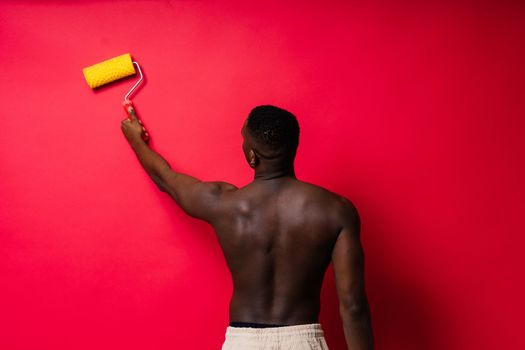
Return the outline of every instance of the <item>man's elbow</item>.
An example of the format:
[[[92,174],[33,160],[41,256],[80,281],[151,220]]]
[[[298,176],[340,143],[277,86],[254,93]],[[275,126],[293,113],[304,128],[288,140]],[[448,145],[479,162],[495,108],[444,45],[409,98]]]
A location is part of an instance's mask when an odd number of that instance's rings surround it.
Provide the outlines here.
[[[363,319],[368,317],[369,311],[369,306],[366,297],[347,301],[341,303],[340,308],[340,313],[343,320],[354,321],[359,321]]]
[[[166,185],[165,185],[164,181],[161,180],[160,177],[156,176],[152,176],[153,181],[161,192],[168,192],[167,189]]]
[[[172,195],[172,194],[165,181],[163,181],[161,177],[156,176],[152,176],[153,181],[157,187],[160,191]]]
[[[154,182],[160,191],[164,192],[168,192],[167,187],[165,183],[166,182],[164,182],[158,178],[157,178],[153,180],[155,181]]]
[[[160,191],[164,192],[168,192],[167,181],[166,182],[167,176],[171,169],[168,164],[160,167],[158,167],[151,171],[150,175],[152,179],[159,189]]]

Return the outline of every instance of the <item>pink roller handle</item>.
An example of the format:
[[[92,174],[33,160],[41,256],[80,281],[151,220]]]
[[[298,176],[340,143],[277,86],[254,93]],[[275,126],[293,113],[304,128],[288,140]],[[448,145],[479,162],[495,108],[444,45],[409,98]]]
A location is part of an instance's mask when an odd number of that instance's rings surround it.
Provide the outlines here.
[[[139,117],[136,113],[136,110],[131,100],[124,100],[122,103],[123,106],[126,114],[131,121],[131,116],[130,116],[128,111],[129,107],[132,107],[135,112],[136,115],[138,120],[141,121],[142,125],[144,126],[141,119]],[[146,136],[143,132],[142,137],[142,138],[146,143],[149,139],[149,134],[147,135]]]

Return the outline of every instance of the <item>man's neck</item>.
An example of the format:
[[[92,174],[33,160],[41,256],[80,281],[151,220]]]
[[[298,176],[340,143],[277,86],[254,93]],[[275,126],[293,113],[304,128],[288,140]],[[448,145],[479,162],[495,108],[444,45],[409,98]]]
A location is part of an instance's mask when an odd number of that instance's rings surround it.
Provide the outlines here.
[[[293,164],[284,167],[282,166],[277,167],[273,167],[263,163],[261,163],[255,168],[254,181],[263,180],[261,181],[269,180],[286,177],[292,178],[296,178]]]

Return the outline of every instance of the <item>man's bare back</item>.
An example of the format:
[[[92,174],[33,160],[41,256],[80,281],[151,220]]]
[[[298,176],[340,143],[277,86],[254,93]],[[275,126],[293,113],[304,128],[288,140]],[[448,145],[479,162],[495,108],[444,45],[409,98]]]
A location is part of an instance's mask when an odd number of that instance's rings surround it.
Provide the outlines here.
[[[294,116],[288,112],[273,106],[260,106],[252,110],[242,129],[244,154],[248,163],[255,170],[254,181],[242,188],[223,182],[203,182],[191,176],[174,171],[160,155],[149,148],[141,136],[146,131],[136,117],[133,110],[129,110],[131,119],[122,121],[122,130],[146,171],[162,191],[168,193],[187,214],[210,223],[215,230],[232,276],[234,289],[230,305],[230,322],[289,326],[319,323],[320,293],[324,275],[329,263],[333,264],[344,332],[348,346],[353,350],[374,348],[369,308],[364,286],[364,255],[360,240],[360,220],[355,206],[347,199],[320,187],[296,179],[293,163],[298,142],[298,126]]]
[[[213,224],[233,278],[234,290],[230,306],[230,321],[290,325],[318,322],[320,307],[320,291],[324,274],[330,262],[333,248],[342,225],[343,201],[335,195],[316,186],[304,183],[292,178],[287,177],[275,179],[255,181],[243,188],[227,193],[221,203],[223,215]]]

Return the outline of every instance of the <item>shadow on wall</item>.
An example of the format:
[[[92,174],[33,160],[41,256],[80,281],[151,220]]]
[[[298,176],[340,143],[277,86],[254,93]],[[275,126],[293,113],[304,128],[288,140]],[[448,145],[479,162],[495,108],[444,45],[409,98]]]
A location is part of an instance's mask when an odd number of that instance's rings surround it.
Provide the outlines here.
[[[396,255],[404,253],[402,251],[394,252],[388,247],[367,245],[364,242],[365,256],[366,289],[371,311],[372,324],[376,349],[402,350],[439,350],[445,348],[443,342],[444,334],[449,334],[442,321],[442,312],[436,308],[441,304],[433,298],[409,271],[403,272],[400,268],[395,269]],[[323,327],[328,346],[334,350],[346,349],[346,345],[341,321],[339,313],[339,306],[332,264],[326,273],[321,296],[321,310],[320,321]],[[369,231],[363,234],[382,237],[386,232],[377,232]]]

